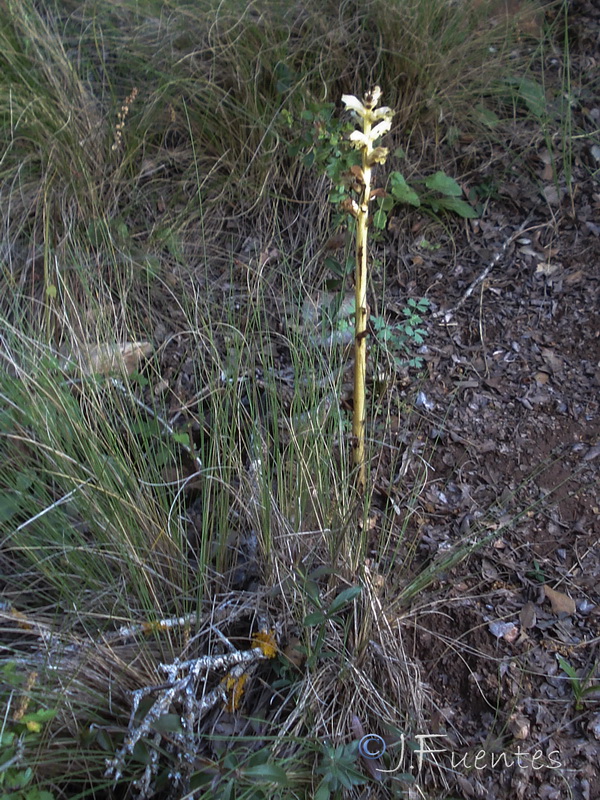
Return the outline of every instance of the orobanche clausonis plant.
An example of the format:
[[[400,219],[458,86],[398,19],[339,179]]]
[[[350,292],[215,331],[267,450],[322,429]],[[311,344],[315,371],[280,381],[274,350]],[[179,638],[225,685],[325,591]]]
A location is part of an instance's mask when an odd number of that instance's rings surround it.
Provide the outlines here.
[[[362,153],[362,163],[351,168],[353,178],[352,189],[359,199],[347,198],[342,207],[356,219],[355,319],[354,405],[353,410],[353,462],[357,470],[357,486],[359,493],[363,494],[366,484],[365,438],[365,415],[367,335],[368,310],[367,301],[367,249],[369,214],[369,203],[378,193],[371,188],[373,165],[385,163],[389,149],[374,144],[390,129],[394,112],[388,107],[376,108],[381,96],[381,88],[376,86],[364,95],[362,102],[355,96],[343,95],[342,100],[347,110],[351,110],[360,128],[350,133],[350,143]]]

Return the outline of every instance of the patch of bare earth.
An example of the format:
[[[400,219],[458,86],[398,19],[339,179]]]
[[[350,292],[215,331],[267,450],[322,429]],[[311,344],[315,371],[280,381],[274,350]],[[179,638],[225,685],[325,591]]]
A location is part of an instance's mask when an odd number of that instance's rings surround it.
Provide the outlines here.
[[[599,205],[598,184],[589,177],[586,148],[577,150],[572,195],[545,198],[522,185],[518,200],[504,196],[481,223],[451,244],[443,239],[434,254],[419,248],[420,233],[389,248],[388,259],[397,264],[397,286],[390,292],[389,303],[400,304],[407,294],[430,297],[438,314],[422,352],[429,374],[419,385],[397,390],[418,412],[407,419],[411,434],[389,434],[388,441],[413,449],[406,475],[413,492],[408,526],[401,506],[411,498],[388,488],[399,485],[396,475],[386,475],[383,457],[378,478],[398,507],[398,539],[411,543],[414,565],[427,565],[460,542],[474,541],[495,530],[498,536],[417,596],[406,613],[404,632],[434,697],[429,734],[444,737],[428,740],[451,788],[463,798],[574,798],[589,800],[600,796],[600,551],[597,546],[600,535],[600,325],[600,230],[594,221]],[[465,301],[467,291],[499,252],[502,256]],[[596,685],[599,689],[578,697],[579,690]],[[570,678],[563,665],[575,670]]]

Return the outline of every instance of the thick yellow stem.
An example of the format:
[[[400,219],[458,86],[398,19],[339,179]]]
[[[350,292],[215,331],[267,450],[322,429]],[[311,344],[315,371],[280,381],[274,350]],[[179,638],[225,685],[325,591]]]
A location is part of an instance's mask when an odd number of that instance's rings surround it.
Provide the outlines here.
[[[367,252],[369,205],[371,186],[371,169],[368,158],[371,148],[366,146],[362,150],[363,185],[356,220],[356,260],[355,283],[355,354],[354,377],[353,418],[353,462],[357,470],[356,485],[360,494],[364,493],[366,482],[365,429],[366,415],[365,401],[366,393],[367,325],[369,312],[367,302]],[[371,121],[365,118],[363,122],[363,129],[366,136],[370,133]]]
[[[364,494],[366,487],[366,449],[365,445],[367,330],[369,311],[367,303],[367,281],[369,204],[371,197],[372,166],[377,163],[384,163],[388,152],[384,147],[373,148],[374,143],[390,129],[393,112],[389,107],[383,107],[375,111],[381,95],[381,88],[377,86],[366,93],[362,102],[352,95],[344,95],[342,99],[347,109],[352,111],[358,119],[362,120],[363,131],[353,131],[349,139],[362,153],[362,167],[353,166],[350,171],[353,177],[353,189],[359,194],[359,203],[347,197],[343,207],[356,219],[355,319],[354,405],[352,431],[353,464],[356,470],[356,486],[360,495]]]

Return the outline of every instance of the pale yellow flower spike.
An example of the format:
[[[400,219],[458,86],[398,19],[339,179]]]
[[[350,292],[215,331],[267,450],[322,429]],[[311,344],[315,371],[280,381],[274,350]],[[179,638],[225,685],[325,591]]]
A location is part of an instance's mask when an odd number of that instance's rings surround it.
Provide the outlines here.
[[[343,95],[342,100],[348,110],[354,113],[361,127],[351,133],[349,139],[353,146],[362,152],[361,180],[358,184],[358,204],[353,200],[345,204],[347,210],[356,220],[355,321],[354,407],[353,414],[353,462],[357,470],[356,484],[359,494],[363,495],[366,485],[365,435],[366,358],[368,310],[367,299],[367,247],[369,212],[371,193],[372,167],[376,164],[384,164],[388,154],[387,148],[374,146],[375,142],[390,130],[394,112],[388,107],[375,108],[381,96],[381,89],[377,86],[366,93],[362,101],[352,95]]]

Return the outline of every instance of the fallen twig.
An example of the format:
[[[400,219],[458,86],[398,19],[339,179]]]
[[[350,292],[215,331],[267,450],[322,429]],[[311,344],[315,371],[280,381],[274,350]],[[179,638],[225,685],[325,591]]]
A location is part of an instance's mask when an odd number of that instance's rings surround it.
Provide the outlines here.
[[[530,221],[531,215],[525,221],[522,227],[505,240],[500,250],[495,253],[486,267],[469,286],[460,300],[452,309],[441,309],[431,315],[434,320],[443,317],[446,322],[460,309],[472,294],[477,286],[484,281],[495,266],[502,258],[511,244],[520,236],[528,230],[527,226]]]

